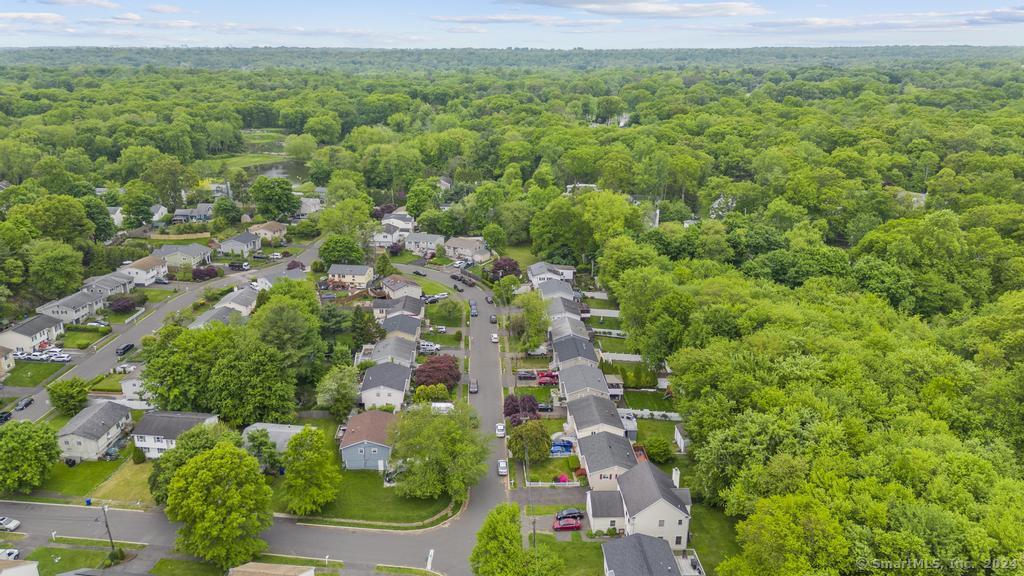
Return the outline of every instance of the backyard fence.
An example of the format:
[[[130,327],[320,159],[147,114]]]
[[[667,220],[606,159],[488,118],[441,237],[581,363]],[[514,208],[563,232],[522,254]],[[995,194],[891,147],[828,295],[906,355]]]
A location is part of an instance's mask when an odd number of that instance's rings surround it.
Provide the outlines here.
[[[155,240],[165,240],[169,241],[178,240],[201,239],[209,239],[211,235],[209,232],[202,232],[198,233],[172,234],[150,234],[148,239]]]

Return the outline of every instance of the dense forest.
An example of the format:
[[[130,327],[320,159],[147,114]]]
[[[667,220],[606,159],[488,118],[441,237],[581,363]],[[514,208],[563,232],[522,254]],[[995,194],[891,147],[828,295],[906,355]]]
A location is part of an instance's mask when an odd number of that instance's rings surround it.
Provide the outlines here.
[[[311,181],[327,188],[328,205],[319,223],[324,231],[363,236],[376,205],[405,204],[423,230],[449,235],[488,232],[500,244],[529,247],[537,257],[593,271],[621,306],[628,342],[653,369],[668,364],[679,409],[694,445],[696,495],[737,518],[741,552],[718,568],[725,575],[892,573],[870,562],[920,558],[931,564],[896,573],[1018,574],[1022,566],[998,563],[1024,554],[1024,180],[1024,74],[1017,49],[880,49],[834,50],[561,52],[529,51],[336,51],[260,50],[0,51],[0,161],[0,179],[12,183],[0,193],[0,273],[7,317],[76,288],[81,277],[123,259],[102,243],[113,235],[105,205],[182,207],[201,178],[225,178],[244,191],[252,175],[229,165],[249,130],[274,129],[289,135],[284,150],[307,163]],[[455,181],[446,192],[436,186],[440,175]]]

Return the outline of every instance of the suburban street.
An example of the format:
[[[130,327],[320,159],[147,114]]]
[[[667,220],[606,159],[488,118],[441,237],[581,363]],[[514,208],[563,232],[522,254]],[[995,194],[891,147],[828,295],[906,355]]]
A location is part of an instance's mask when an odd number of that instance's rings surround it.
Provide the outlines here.
[[[451,297],[476,300],[481,314],[472,320],[468,333],[470,338],[470,378],[478,380],[480,392],[468,398],[480,415],[481,431],[492,438],[487,475],[471,491],[468,505],[460,515],[439,526],[421,531],[385,531],[297,524],[295,519],[279,517],[264,534],[272,553],[343,560],[348,568],[370,570],[379,563],[425,567],[432,550],[432,569],[453,576],[470,576],[468,559],[475,542],[475,535],[489,510],[508,498],[505,479],[496,474],[496,464],[505,452],[504,440],[494,437],[494,425],[502,419],[502,380],[508,376],[501,371],[499,345],[491,342],[490,335],[499,329],[488,321],[490,315],[499,313],[497,307],[486,302],[487,290],[467,287],[463,294],[451,290]],[[106,534],[98,508],[4,501],[0,505],[0,515],[9,515],[22,521],[22,531],[30,535],[25,545],[42,545],[52,532],[69,536],[104,538]],[[151,550],[172,550],[176,529],[160,511],[111,510],[109,514],[114,539],[149,543]],[[132,342],[137,344],[141,338],[159,328],[167,315],[188,306],[203,293],[198,287],[167,302],[154,313],[118,336],[116,343]],[[116,364],[115,343],[79,363],[67,374],[88,377],[103,373]],[[231,283],[240,283],[251,276],[268,276],[280,272],[284,263],[258,271],[231,275],[203,286],[224,286]],[[453,282],[445,272],[419,268],[431,279],[450,287]],[[302,253],[299,259],[307,264],[316,259],[316,244]],[[402,272],[409,274],[416,267],[397,265]],[[132,571],[131,562],[122,569]]]

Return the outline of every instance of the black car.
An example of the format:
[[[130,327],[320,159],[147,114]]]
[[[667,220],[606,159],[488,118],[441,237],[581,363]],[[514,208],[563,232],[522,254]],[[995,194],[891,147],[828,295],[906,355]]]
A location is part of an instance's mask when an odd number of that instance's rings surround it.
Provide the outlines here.
[[[463,276],[460,279],[461,282],[470,287],[475,287],[476,285],[474,281],[471,278]]]
[[[536,379],[536,372],[529,370],[516,370],[516,378],[519,380],[531,380]]]
[[[414,269],[413,274],[418,276],[425,277],[426,275],[425,273],[419,270],[415,270]]]
[[[457,292],[461,293],[465,290],[456,284],[453,284],[453,289]]]
[[[553,406],[549,404],[545,403],[539,403],[538,406],[538,411],[541,412],[553,412]]]
[[[457,274],[451,274],[450,277],[450,279],[458,281],[461,279],[461,275]]]
[[[497,324],[497,316],[492,314],[489,319],[490,323],[493,324]]]
[[[12,418],[12,413],[9,411],[2,411],[4,412],[0,412],[0,424],[2,424],[8,421]]]
[[[580,519],[584,518],[584,513],[578,509],[574,508],[568,508],[560,511],[555,515],[556,520],[561,520],[569,518]]]
[[[475,381],[470,382],[469,387],[469,393],[474,394],[478,393],[479,389],[477,381],[473,380]]]
[[[118,356],[122,356],[136,347],[133,343],[126,343],[116,348],[115,352]]]

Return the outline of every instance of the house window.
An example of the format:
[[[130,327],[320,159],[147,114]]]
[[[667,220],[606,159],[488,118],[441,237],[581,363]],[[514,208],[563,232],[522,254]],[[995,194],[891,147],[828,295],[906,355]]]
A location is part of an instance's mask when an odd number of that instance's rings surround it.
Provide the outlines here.
[[[70,445],[70,441],[68,440],[64,440],[64,444],[65,446],[69,446]]]
[[[610,520],[609,524],[609,528],[610,527],[614,528],[616,524],[616,521],[614,520]]]
[[[683,520],[681,519],[678,520],[678,525],[681,526],[683,525]]]
[[[675,545],[680,546],[678,545],[682,545],[682,536],[676,536],[675,541]]]
[[[665,520],[659,520],[658,523],[659,528],[663,528],[665,525]]]
[[[371,448],[371,454],[376,454],[378,453],[378,449],[376,448]]]
[[[82,444],[81,441],[76,441],[76,445],[79,446],[83,445]]]
[[[361,455],[364,454],[364,448],[358,448],[357,452]]]

